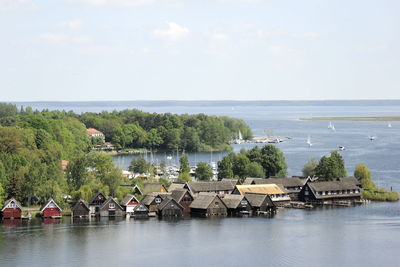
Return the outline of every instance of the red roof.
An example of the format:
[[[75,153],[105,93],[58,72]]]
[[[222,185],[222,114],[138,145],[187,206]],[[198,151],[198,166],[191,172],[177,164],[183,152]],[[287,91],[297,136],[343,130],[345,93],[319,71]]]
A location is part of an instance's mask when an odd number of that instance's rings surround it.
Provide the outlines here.
[[[92,128],[88,128],[87,130],[87,134],[89,135],[100,134],[104,134],[96,129]]]

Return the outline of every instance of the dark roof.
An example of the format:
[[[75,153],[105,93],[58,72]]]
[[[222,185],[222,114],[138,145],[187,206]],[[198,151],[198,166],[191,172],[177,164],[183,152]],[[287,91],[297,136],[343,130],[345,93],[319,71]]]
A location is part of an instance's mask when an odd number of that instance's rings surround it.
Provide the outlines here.
[[[18,201],[13,198],[6,200],[4,203],[2,210],[3,211],[10,202],[14,201],[17,207],[22,211],[22,207]]]
[[[90,205],[95,199],[98,195],[102,195],[105,200],[106,200],[106,198],[104,194],[100,192],[98,192],[98,193],[94,195],[94,196],[89,202]]]
[[[112,201],[122,210],[124,210],[117,202],[114,198],[111,197],[109,198],[101,205],[100,209],[101,209],[106,205],[107,205],[108,202]]]
[[[361,194],[361,189],[353,182],[330,181],[325,181],[323,182],[308,182],[307,184],[313,192],[316,198],[330,198],[335,197],[339,198],[341,197],[356,196],[360,196]],[[359,190],[359,193],[345,194],[324,195],[318,194],[317,196],[316,192],[331,191],[341,191],[343,190]]]
[[[297,177],[293,178],[289,178],[283,177],[285,178],[269,178],[265,179],[261,178],[246,178],[245,182],[251,181],[249,180],[252,179],[251,183],[249,184],[282,184],[285,188],[290,187],[300,187],[304,186],[304,182],[299,178]]]
[[[230,195],[225,195],[222,199],[222,200],[227,207],[227,208],[231,209],[235,209],[239,206],[241,202],[241,201],[246,197],[242,195],[238,195],[228,194]]]
[[[88,210],[90,210],[89,206],[87,202],[81,199],[79,199],[79,200],[75,202],[72,206],[72,209],[76,209],[75,208],[78,204],[82,203],[84,207]]]
[[[171,195],[171,193],[157,192],[152,192],[145,195],[141,202],[142,203],[147,206],[151,204],[156,197],[159,196],[163,199],[164,199],[169,195]]]
[[[239,184],[239,179],[233,178],[224,178],[220,181],[226,181],[231,182],[233,186],[237,186],[235,185]]]
[[[338,181],[345,182],[351,182],[360,187],[361,185],[361,183],[357,178],[353,177],[341,177],[343,178],[338,178]]]
[[[273,202],[272,201],[269,196],[264,194],[260,194],[246,193],[245,196],[246,198],[249,202],[252,207],[260,207],[266,198],[267,201],[268,206],[274,206]]]
[[[168,191],[166,187],[162,184],[152,183],[147,183],[143,185],[143,191],[146,192],[161,192],[161,187],[165,187],[164,188],[166,192]]]
[[[170,196],[166,198],[158,205],[158,210],[161,210],[165,208],[168,204],[172,202],[176,205],[182,210],[184,209],[177,201]]]
[[[129,194],[125,196],[123,200],[122,200],[120,204],[123,206],[126,206],[131,200],[133,197],[138,203],[138,201],[134,195]]]
[[[193,198],[192,194],[186,189],[179,189],[171,191],[171,197],[177,201],[179,203],[185,195],[187,193]]]
[[[190,190],[194,193],[202,192],[215,191],[231,191],[233,190],[235,186],[229,181],[211,181],[209,182],[188,182],[187,184]]]
[[[221,200],[216,194],[201,194],[197,196],[192,203],[191,202],[190,208],[201,209],[207,209],[214,200],[215,198],[219,198],[217,199]],[[227,206],[224,204],[222,200],[223,206],[224,205]]]
[[[186,184],[180,183],[173,183],[169,186],[168,190],[169,192],[177,189],[184,189],[184,185]]]
[[[139,209],[145,209],[148,213],[148,208],[142,203],[141,203],[135,207],[134,206],[134,210],[133,208],[134,212],[138,210]]]

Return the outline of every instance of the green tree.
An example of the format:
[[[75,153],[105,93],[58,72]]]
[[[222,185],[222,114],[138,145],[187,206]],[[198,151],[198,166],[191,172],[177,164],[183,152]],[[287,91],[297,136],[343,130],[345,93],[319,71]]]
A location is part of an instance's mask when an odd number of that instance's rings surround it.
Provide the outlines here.
[[[320,178],[318,179],[324,181],[332,181],[337,179],[338,178],[347,176],[346,171],[346,170],[344,166],[344,161],[340,154],[336,151],[332,151],[329,157],[325,156],[323,156],[320,160],[318,165],[315,170],[316,175]]]
[[[195,177],[200,180],[207,181],[211,180],[211,179],[213,175],[211,168],[207,163],[203,162],[199,162],[197,165],[197,167],[195,173]]]
[[[367,189],[372,189],[376,188],[376,186],[372,179],[370,170],[369,170],[365,164],[364,164],[361,163],[356,165],[354,173],[354,177],[358,179],[361,183],[362,188]]]
[[[178,177],[178,181],[181,183],[191,182],[192,180],[190,174],[191,173],[187,173],[188,172],[184,173],[180,173]]]
[[[259,163],[255,162],[250,162],[246,167],[245,171],[246,175],[242,178],[249,177],[259,178],[263,178],[265,177],[265,173],[263,168]]]
[[[308,177],[314,177],[316,174],[316,169],[318,165],[318,161],[314,158],[310,158],[309,160],[304,166],[302,170],[303,176]]]
[[[87,160],[85,156],[80,156],[69,162],[69,163],[66,170],[67,178],[71,185],[74,190],[78,189],[83,185],[87,183],[88,172],[87,168],[88,164]]]
[[[4,202],[6,198],[6,194],[4,189],[1,183],[0,185],[0,210],[3,206],[3,202]]]
[[[149,170],[149,165],[146,160],[142,157],[137,157],[132,160],[130,166],[129,165],[129,170],[134,172],[137,173],[147,173]]]
[[[110,195],[114,197],[117,195],[117,191],[120,184],[121,184],[121,180],[122,176],[121,174],[121,170],[115,168],[110,171],[110,172],[106,174],[102,180],[103,184],[107,186],[108,186]]]
[[[248,159],[246,155],[242,154],[236,154],[234,159],[232,169],[235,176],[238,177],[243,180],[246,177],[248,169],[248,165],[250,164],[250,160]]]
[[[190,173],[190,167],[188,157],[186,154],[183,154],[180,159],[180,167],[179,172],[182,173]]]
[[[264,146],[261,150],[261,162],[259,162],[263,167],[265,172],[265,176],[267,177],[276,176],[282,177],[286,176],[287,172],[287,167],[283,153],[275,146],[270,144]]]
[[[223,157],[223,159],[222,160],[218,162],[218,179],[220,180],[224,178],[234,178],[233,165],[234,160],[235,158],[235,154],[233,153],[229,153],[227,156]]]

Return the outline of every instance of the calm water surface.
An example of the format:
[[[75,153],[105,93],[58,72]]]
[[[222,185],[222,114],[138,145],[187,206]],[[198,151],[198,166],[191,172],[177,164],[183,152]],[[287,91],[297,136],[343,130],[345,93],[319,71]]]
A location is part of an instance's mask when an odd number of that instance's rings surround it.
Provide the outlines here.
[[[71,222],[71,218],[65,218],[57,224],[46,224],[37,219],[17,225],[0,224],[0,266],[130,266],[134,265],[155,266],[369,266],[400,266],[400,203],[374,203],[357,207],[316,210],[286,210],[279,213],[273,218],[247,218],[191,219],[172,221],[153,219],[143,221],[133,220],[110,220]],[[290,175],[300,174],[302,166],[311,157],[319,158],[340,145],[346,146],[347,150],[342,152],[349,174],[353,172],[355,164],[362,162],[367,164],[379,185],[400,191],[400,122],[392,122],[392,128],[388,128],[386,122],[352,122],[342,121],[334,122],[337,132],[330,132],[327,128],[328,122],[298,120],[302,117],[317,116],[355,116],[400,115],[400,103],[384,102],[350,103],[341,102],[306,105],[243,105],[239,103],[218,105],[208,103],[199,105],[177,105],[154,103],[114,103],[107,105],[100,103],[35,103],[34,107],[40,108],[74,110],[78,112],[120,109],[136,107],[148,112],[203,113],[217,115],[227,115],[244,119],[251,127],[256,135],[263,135],[266,129],[271,129],[276,136],[293,136],[292,140],[278,144],[285,155]],[[190,155],[191,164],[201,161],[217,161],[224,153],[198,153]],[[122,167],[128,166],[132,156],[115,157],[116,164]],[[308,134],[312,137],[313,147],[309,148],[306,143]],[[166,155],[162,153],[154,156],[154,160],[164,159]],[[243,147],[249,148],[253,145],[245,144],[235,146],[236,151]],[[367,139],[370,134],[378,137],[373,143]]]

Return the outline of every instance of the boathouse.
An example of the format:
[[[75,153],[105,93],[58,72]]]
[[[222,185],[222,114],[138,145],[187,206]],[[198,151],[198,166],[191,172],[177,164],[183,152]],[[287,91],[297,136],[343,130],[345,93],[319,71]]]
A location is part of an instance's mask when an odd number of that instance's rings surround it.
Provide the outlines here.
[[[88,203],[81,199],[80,198],[77,202],[72,205],[71,209],[71,213],[72,217],[89,217],[90,215],[90,209]]]
[[[300,199],[305,202],[317,204],[326,204],[351,203],[355,202],[360,201],[361,197],[361,188],[357,186],[354,182],[348,181],[325,181],[321,182],[308,182],[303,188],[300,193]]]
[[[62,210],[58,204],[51,198],[50,198],[48,202],[41,208],[42,216],[44,218],[61,218],[62,214],[61,215]]]
[[[133,216],[136,218],[148,218],[149,212],[148,208],[142,203],[139,203],[134,209]]]
[[[306,183],[308,180],[307,178],[303,179],[301,179],[298,177],[272,177],[267,179],[261,178],[246,178],[244,182],[244,184],[250,185],[251,184],[255,185],[260,184],[273,184],[282,185],[283,187],[288,193],[292,201],[300,200],[299,199],[299,194],[302,188]]]
[[[290,203],[291,200],[288,193],[283,187],[282,185],[272,184],[259,184],[255,185],[253,184],[251,185],[237,185],[234,190],[232,194],[238,194],[243,195],[247,193],[251,193],[269,195],[271,199],[277,207],[278,206],[282,206]]]
[[[246,193],[245,196],[246,198],[249,202],[252,208],[253,213],[254,215],[264,213],[268,213],[272,214],[276,212],[276,206],[273,202],[269,196],[270,195],[262,194]]]
[[[169,195],[171,195],[171,193],[165,193],[153,192],[145,195],[141,202],[142,203],[149,209],[149,212],[157,212],[158,210],[158,205]]]
[[[214,193],[219,195],[222,196],[227,194],[231,194],[235,187],[231,181],[210,181],[208,182],[188,182],[185,184],[185,188],[189,190],[193,196],[195,196],[200,193],[204,192],[209,193]]]
[[[20,219],[22,216],[22,207],[19,203],[18,201],[13,198],[10,199],[4,202],[4,205],[1,211],[2,213],[2,218],[5,219]]]
[[[179,218],[183,216],[183,212],[184,208],[174,199],[170,196],[169,196],[163,200],[158,206],[158,210],[157,212],[159,217],[177,217]]]
[[[227,208],[226,206],[221,199],[217,194],[199,194],[190,205],[191,211],[191,215],[194,216],[208,217],[211,216],[226,216],[227,214]]]
[[[110,197],[110,198],[106,200],[100,208],[99,211],[100,216],[103,217],[120,217],[124,216],[124,209],[116,202],[114,198]]]
[[[134,209],[139,203],[138,199],[133,195],[127,194],[121,202],[120,205],[124,208],[125,212],[129,214],[133,214],[134,210]]]
[[[194,198],[190,192],[186,189],[179,189],[171,191],[171,197],[177,202],[184,208],[183,212],[186,213],[190,213],[190,204],[193,202]]]
[[[106,200],[106,198],[103,193],[99,192],[93,197],[91,201],[89,201],[90,214],[93,215],[98,215],[99,213],[100,208]]]
[[[222,199],[223,203],[226,205],[228,214],[230,216],[236,216],[251,215],[252,211],[252,208],[250,203],[244,195],[237,195],[232,194],[228,195],[225,195]]]
[[[360,182],[357,178],[353,177],[344,177],[336,179],[341,182],[351,182],[355,184],[357,186],[361,188],[362,188],[361,180]]]

